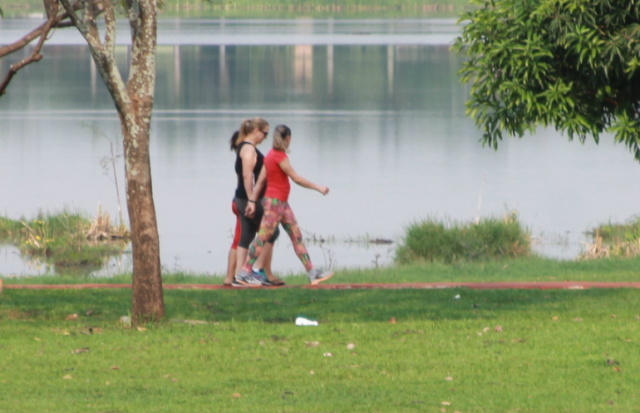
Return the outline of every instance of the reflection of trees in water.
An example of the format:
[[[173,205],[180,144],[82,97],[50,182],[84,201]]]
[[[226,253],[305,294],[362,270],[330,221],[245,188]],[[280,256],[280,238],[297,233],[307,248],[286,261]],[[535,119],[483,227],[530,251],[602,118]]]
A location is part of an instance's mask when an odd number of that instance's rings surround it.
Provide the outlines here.
[[[222,45],[214,46],[177,46],[158,47],[158,76],[162,87],[158,88],[157,107],[188,109],[251,109],[292,107],[316,110],[328,109],[335,110],[440,110],[443,104],[456,109],[464,100],[456,75],[461,60],[449,52],[448,46],[400,45],[307,45],[251,46]],[[424,92],[435,87],[439,90],[438,100]]]
[[[295,93],[308,93],[312,90],[313,72],[313,47],[308,45],[296,45],[294,48],[294,59],[293,63],[294,69],[294,89]]]

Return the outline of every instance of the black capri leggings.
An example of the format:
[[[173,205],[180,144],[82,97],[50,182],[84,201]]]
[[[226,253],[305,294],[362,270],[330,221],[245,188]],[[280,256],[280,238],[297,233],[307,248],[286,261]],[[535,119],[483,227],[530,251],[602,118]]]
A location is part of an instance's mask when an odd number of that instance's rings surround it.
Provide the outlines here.
[[[252,218],[247,217],[243,214],[248,204],[248,200],[235,197],[234,202],[239,213],[241,228],[241,237],[238,246],[242,248],[248,249],[251,243],[254,239],[260,227],[261,220],[264,213],[264,211],[261,200],[256,201],[256,212]],[[279,235],[279,228],[276,228],[275,232],[267,242],[274,244]]]

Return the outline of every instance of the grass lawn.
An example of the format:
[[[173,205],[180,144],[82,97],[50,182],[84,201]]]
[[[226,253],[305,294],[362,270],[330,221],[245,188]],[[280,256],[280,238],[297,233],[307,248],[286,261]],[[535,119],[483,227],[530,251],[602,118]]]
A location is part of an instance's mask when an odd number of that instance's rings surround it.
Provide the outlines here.
[[[545,290],[320,290],[290,288],[249,290],[165,290],[167,321],[135,329],[118,321],[130,310],[130,290],[5,290],[0,299],[0,410],[8,412],[472,412],[639,412],[640,398],[640,291],[635,289]],[[476,277],[498,281],[493,271],[475,271],[460,265],[457,271],[439,269],[440,279],[424,265],[368,272],[370,278],[382,281],[442,281],[457,274],[464,282]],[[544,269],[536,276],[597,281],[631,281],[634,261],[612,265],[619,269],[610,273],[600,264],[552,273]],[[359,282],[366,270],[337,274],[332,282]],[[320,321],[317,327],[297,327],[293,319],[300,314]],[[509,276],[532,282],[529,264]],[[198,277],[172,275],[165,282],[201,282]],[[293,277],[290,283],[303,282],[302,277]],[[7,278],[6,283],[25,282]]]

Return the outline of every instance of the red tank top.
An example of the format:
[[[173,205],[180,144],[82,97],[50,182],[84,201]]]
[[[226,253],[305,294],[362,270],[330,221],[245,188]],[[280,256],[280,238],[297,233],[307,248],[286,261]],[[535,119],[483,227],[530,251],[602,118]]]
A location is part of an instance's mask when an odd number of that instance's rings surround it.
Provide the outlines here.
[[[279,163],[288,158],[286,152],[271,149],[265,157],[264,159],[264,163],[266,170],[267,187],[266,190],[265,197],[274,198],[287,203],[290,191],[290,183],[289,178],[282,170],[279,165]]]

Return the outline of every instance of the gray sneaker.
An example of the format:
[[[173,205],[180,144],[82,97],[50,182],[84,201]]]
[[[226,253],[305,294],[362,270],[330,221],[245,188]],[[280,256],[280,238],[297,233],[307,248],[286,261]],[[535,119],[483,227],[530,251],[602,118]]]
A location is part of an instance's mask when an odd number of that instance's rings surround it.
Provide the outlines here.
[[[315,269],[310,270],[308,274],[310,284],[312,285],[316,285],[331,278],[334,274],[334,272],[332,271],[325,271],[321,269],[313,268]]]
[[[274,276],[274,279],[269,279],[264,269],[260,269],[258,272],[259,275],[262,279],[262,284],[265,286],[281,286],[285,285],[285,282]],[[254,273],[255,275],[255,270]]]
[[[232,285],[236,286],[251,287],[260,287],[262,284],[262,280],[256,276],[257,274],[252,273],[241,270],[239,274],[236,276]]]

